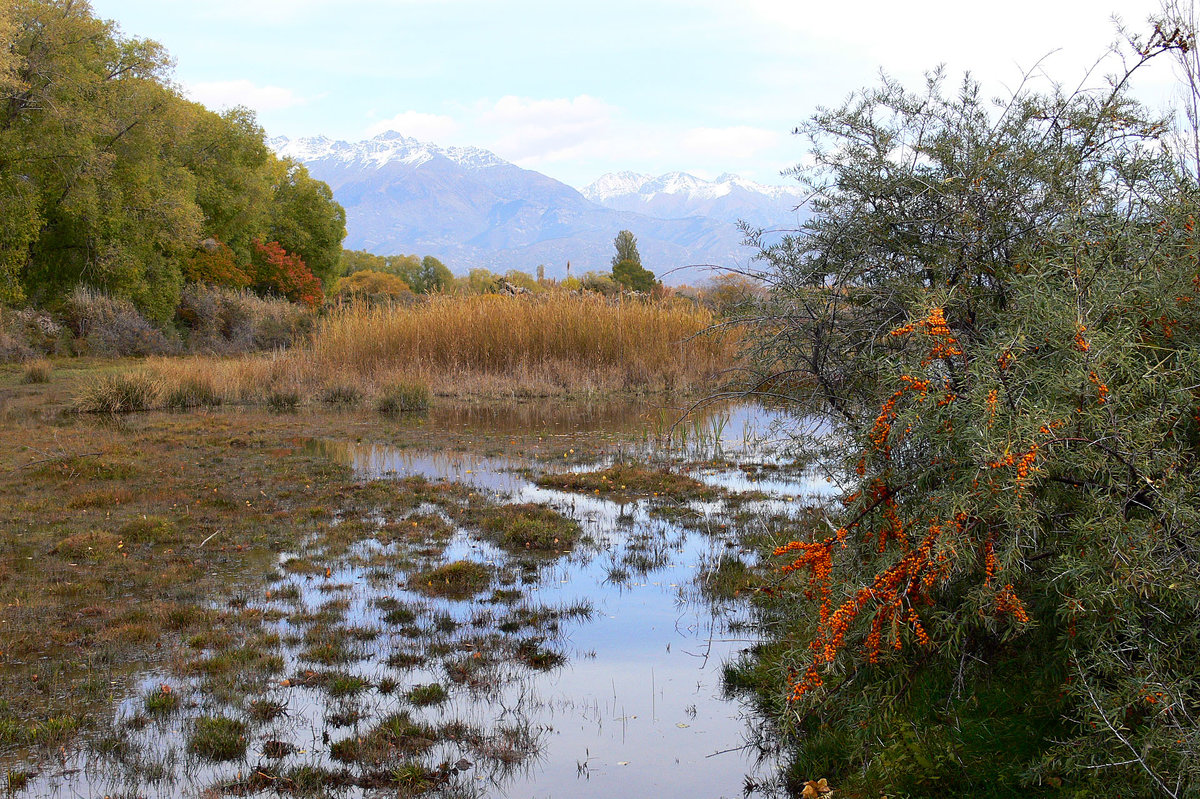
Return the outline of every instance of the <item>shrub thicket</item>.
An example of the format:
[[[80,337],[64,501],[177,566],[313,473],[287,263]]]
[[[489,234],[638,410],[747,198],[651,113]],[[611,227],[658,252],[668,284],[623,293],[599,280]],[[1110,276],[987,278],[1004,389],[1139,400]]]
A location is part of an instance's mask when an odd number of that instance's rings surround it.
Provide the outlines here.
[[[937,74],[919,94],[886,82],[811,120],[815,166],[798,173],[816,192],[812,218],[799,233],[761,251],[777,305],[757,323],[758,391],[792,395],[830,419],[844,445],[845,494],[808,533],[777,548],[790,598],[773,608],[780,637],[732,677],[775,674],[785,685],[769,699],[794,736],[797,774],[874,792],[982,796],[1062,787],[1080,795],[1191,795],[1200,783],[1200,737],[1193,712],[1200,701],[1200,615],[1199,393],[1200,207],[1195,181],[1179,171],[1163,125],[1127,98],[1124,77],[1105,92],[1041,95],[1025,89],[996,111],[969,80],[948,98]],[[1133,67],[1187,45],[1166,26],[1139,47]]]

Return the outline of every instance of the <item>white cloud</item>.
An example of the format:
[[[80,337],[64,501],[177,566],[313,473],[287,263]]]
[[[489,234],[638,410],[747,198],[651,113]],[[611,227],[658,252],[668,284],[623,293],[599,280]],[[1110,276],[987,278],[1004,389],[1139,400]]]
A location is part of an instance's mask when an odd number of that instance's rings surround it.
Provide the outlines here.
[[[729,160],[751,159],[762,152],[779,144],[782,137],[775,131],[747,126],[734,126],[721,128],[705,127],[690,129],[683,134],[681,145],[686,151],[697,156],[708,158],[723,158]]]
[[[226,108],[243,104],[257,112],[284,109],[305,104],[307,99],[284,87],[272,86],[258,86],[248,80],[236,80],[232,81],[202,82],[186,85],[186,92],[192,99],[211,108]]]
[[[511,96],[503,97],[489,108],[482,109],[476,122],[481,129],[492,131],[492,149],[517,162],[559,161],[589,155],[611,138],[618,109],[586,94],[573,98],[534,99]]]
[[[460,129],[458,124],[452,117],[413,111],[405,111],[385,120],[374,123],[366,128],[366,136],[373,137],[385,132],[394,131],[423,141],[440,144],[445,144]]]

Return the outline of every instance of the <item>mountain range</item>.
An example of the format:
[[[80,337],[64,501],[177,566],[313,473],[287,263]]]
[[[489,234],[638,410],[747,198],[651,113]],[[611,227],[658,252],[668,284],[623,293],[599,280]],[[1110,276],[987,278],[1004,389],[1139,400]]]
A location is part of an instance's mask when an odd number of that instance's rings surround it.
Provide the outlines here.
[[[616,233],[626,228],[635,234],[643,263],[661,277],[672,269],[698,264],[732,266],[745,263],[749,256],[736,223],[739,219],[763,227],[795,227],[800,199],[799,189],[763,186],[728,174],[710,182],[679,171],[658,177],[625,172],[605,175],[581,191],[545,175],[515,165],[486,150],[470,147],[444,147],[389,132],[369,140],[351,143],[320,137],[291,140],[281,137],[269,142],[279,154],[305,164],[312,176],[327,183],[348,214],[346,247],[384,254],[412,253],[437,256],[459,274],[480,266],[501,273],[514,268],[529,272],[544,263],[547,277],[565,277],[568,260],[573,274],[609,269]],[[664,277],[668,283],[697,282],[704,276],[695,270],[680,270]]]

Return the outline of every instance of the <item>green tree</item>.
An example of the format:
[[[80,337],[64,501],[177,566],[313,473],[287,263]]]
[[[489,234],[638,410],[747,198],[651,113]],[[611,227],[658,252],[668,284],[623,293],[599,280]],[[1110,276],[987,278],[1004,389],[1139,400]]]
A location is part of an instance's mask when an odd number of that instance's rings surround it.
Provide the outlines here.
[[[112,25],[93,18],[86,4],[21,1],[14,6],[17,31],[11,48],[18,62],[19,89],[10,89],[0,105],[0,128],[5,141],[0,163],[0,189],[16,199],[15,230],[6,222],[3,247],[28,242],[28,251],[4,254],[8,269],[19,262],[24,292],[35,299],[59,298],[80,282],[135,301],[147,313],[161,320],[172,315],[180,284],[179,265],[198,238],[201,215],[193,199],[193,177],[173,157],[181,137],[178,96],[165,85],[170,62],[160,45],[147,40],[117,38]],[[29,223],[39,224],[34,238],[29,235]]]
[[[388,262],[385,257],[359,250],[343,250],[339,262],[338,272],[343,276],[349,276],[356,272],[367,270],[379,272],[388,272]]]
[[[251,275],[255,239],[279,241],[290,252],[300,255],[328,280],[337,266],[345,216],[325,185],[311,179],[302,168],[279,161],[268,149],[251,112],[240,108],[218,115],[182,99],[170,82],[170,58],[156,42],[120,36],[114,24],[94,18],[87,3],[64,0],[12,0],[0,10],[0,187],[0,300],[53,304],[82,284],[134,303],[146,314],[164,323],[173,316],[185,273],[213,279]],[[215,261],[197,247],[210,240],[227,246]]]
[[[195,175],[196,201],[204,215],[203,233],[225,243],[231,248],[239,268],[248,272],[255,239],[267,238],[273,192],[274,155],[266,147],[263,130],[258,125],[252,111],[242,107],[233,108],[219,115],[197,104],[188,106],[192,123],[179,155],[182,162]]]
[[[472,294],[479,294],[496,293],[500,277],[485,268],[471,268],[466,276],[464,284],[467,291]]]
[[[299,255],[311,271],[329,287],[337,277],[343,242],[346,235],[344,209],[333,200],[332,192],[326,183],[311,178],[305,166],[289,161],[277,162],[277,180],[273,193],[268,238],[279,242],[288,252]]]
[[[614,270],[621,262],[630,262],[640,267],[642,262],[637,247],[636,238],[630,230],[621,230],[614,239],[614,245],[616,252],[612,259],[612,266]]]
[[[1196,185],[1179,172],[1162,121],[1147,116],[1126,94],[1127,73],[1107,92],[1066,95],[1023,90],[996,111],[969,79],[948,98],[937,73],[918,94],[889,81],[817,116],[803,129],[813,143],[814,167],[796,171],[815,193],[812,217],[800,233],[759,249],[775,303],[752,329],[760,371],[750,390],[791,398],[831,423],[843,495],[804,533],[775,550],[791,592],[769,611],[780,637],[739,673],[770,668],[784,685],[766,698],[793,737],[799,770],[866,791],[982,795],[1063,785],[1078,794],[1192,795],[1200,784],[1197,727],[1190,710],[1200,699],[1195,663],[1200,654],[1200,497],[1200,414],[1196,412],[1195,375],[1200,373],[1200,241]],[[1137,43],[1130,74],[1151,58],[1191,42],[1161,27],[1152,39]]]
[[[504,278],[507,282],[520,288],[525,289],[533,293],[540,293],[545,289],[531,274],[513,268],[505,273]]]
[[[450,270],[440,260],[432,255],[422,257],[419,282],[421,287],[420,291],[425,294],[451,290],[455,284],[455,280]]]
[[[642,267],[639,263],[629,260],[622,260],[614,265],[612,271],[613,280],[629,291],[651,292],[657,284],[653,272]]]

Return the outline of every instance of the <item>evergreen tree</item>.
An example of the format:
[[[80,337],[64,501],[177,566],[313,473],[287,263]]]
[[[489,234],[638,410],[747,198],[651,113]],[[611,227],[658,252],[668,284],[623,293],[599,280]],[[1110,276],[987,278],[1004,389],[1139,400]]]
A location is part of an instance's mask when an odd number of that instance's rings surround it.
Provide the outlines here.
[[[628,261],[640,267],[642,262],[637,247],[636,238],[630,230],[621,230],[613,241],[616,252],[612,259],[612,264],[614,268],[623,261]]]

